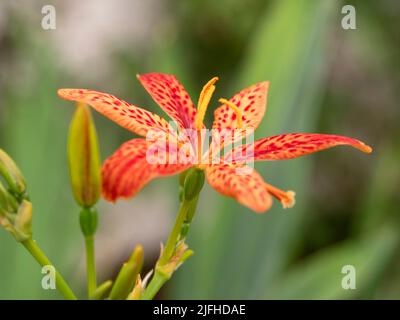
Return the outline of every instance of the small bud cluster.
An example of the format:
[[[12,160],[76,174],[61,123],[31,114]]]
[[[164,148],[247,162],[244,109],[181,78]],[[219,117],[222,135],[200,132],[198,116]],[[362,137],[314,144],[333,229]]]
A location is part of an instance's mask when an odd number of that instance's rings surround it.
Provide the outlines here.
[[[32,236],[32,230],[31,226],[32,222],[32,205],[27,195],[25,180],[19,169],[15,163],[7,153],[0,149],[0,225],[13,236],[17,241],[22,242],[31,238]]]

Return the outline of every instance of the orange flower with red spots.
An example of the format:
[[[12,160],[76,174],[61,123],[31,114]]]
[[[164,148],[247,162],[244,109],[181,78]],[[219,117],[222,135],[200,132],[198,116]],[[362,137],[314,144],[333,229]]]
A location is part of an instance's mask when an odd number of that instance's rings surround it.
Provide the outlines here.
[[[269,82],[261,82],[244,89],[228,100],[220,98],[222,105],[214,111],[215,118],[212,127],[211,144],[207,146],[203,121],[208,106],[215,89],[216,77],[210,80],[203,88],[196,108],[185,89],[173,75],[153,73],[137,76],[140,81],[152,97],[173,120],[178,128],[178,134],[174,131],[174,126],[159,116],[108,94],[87,89],[62,89],[58,91],[59,96],[67,100],[87,103],[102,114],[123,127],[141,136],[149,136],[152,131],[158,133],[151,139],[136,138],[125,143],[105,162],[102,169],[104,198],[111,201],[131,197],[153,178],[179,173],[193,166],[204,170],[208,181],[218,192],[235,199],[240,203],[257,212],[264,212],[272,206],[272,196],[278,199],[285,208],[293,207],[295,192],[281,190],[265,182],[261,176],[247,164],[252,161],[291,159],[339,145],[349,145],[369,154],[373,150],[361,141],[343,136],[323,134],[297,133],[284,134],[260,139],[250,143],[234,147],[223,156],[218,155],[219,151],[228,144],[239,140],[251,134],[259,125],[265,113]],[[167,161],[154,163],[147,158],[152,149],[164,154]],[[192,161],[182,161],[179,154],[189,155]],[[193,135],[188,132],[198,133]]]

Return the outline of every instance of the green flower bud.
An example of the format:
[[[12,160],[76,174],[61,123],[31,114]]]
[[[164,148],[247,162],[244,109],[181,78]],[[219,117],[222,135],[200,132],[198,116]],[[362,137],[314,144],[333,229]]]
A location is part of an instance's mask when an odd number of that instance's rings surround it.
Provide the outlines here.
[[[110,290],[112,286],[113,282],[112,280],[107,280],[107,281],[98,286],[91,297],[89,298],[92,300],[100,300],[104,298]]]
[[[0,225],[7,231],[13,235],[18,242],[22,242],[31,238],[32,236],[32,231],[31,227],[32,221],[32,203],[26,200],[23,200],[18,209],[18,213],[11,213],[4,210],[0,208]]]
[[[1,149],[0,150],[0,174],[8,184],[10,190],[20,196],[25,193],[26,189],[26,185],[25,180],[21,172],[18,167],[8,154]]]
[[[140,300],[144,290],[144,285],[141,278],[140,273],[137,277],[135,285],[132,291],[128,296],[126,300]]]
[[[14,226],[15,226],[16,239],[21,242],[30,239],[32,236],[32,203],[26,200],[23,200],[18,210],[18,212],[15,218]]]
[[[74,196],[78,204],[83,207],[91,207],[98,201],[101,191],[101,165],[97,135],[95,127],[88,107],[83,103],[78,103],[76,111],[71,122],[68,139],[68,159],[71,183]]]
[[[124,263],[116,279],[113,287],[110,294],[109,298],[112,300],[122,299],[126,299],[133,289],[138,275],[140,272],[143,265],[144,254],[142,246],[138,245],[134,250],[131,256],[128,261]]]
[[[8,212],[12,212],[16,213],[16,212],[18,209],[18,204],[14,197],[9,193],[1,182],[0,180],[0,209],[4,209],[3,210]]]
[[[184,198],[186,201],[190,201],[194,199],[200,192],[204,184],[205,180],[205,175],[202,169],[192,168],[190,169],[189,169],[186,175],[183,188],[184,188]]]

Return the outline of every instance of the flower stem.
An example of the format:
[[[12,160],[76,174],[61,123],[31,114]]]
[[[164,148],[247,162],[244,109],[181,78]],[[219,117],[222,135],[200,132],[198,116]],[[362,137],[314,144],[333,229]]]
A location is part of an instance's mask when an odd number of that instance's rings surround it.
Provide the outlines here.
[[[53,265],[41,249],[34,240],[31,238],[22,242],[21,242],[24,246],[35,259],[42,267],[48,265],[54,266]],[[65,281],[59,272],[55,268],[56,272],[56,287],[60,293],[64,296],[65,299],[70,300],[76,300],[77,298],[71,289]]]
[[[165,274],[156,271],[148,286],[146,288],[141,298],[143,300],[152,300],[162,287],[169,279]]]
[[[96,290],[97,286],[96,279],[95,256],[94,247],[94,238],[97,227],[98,218],[96,209],[92,207],[88,208],[82,208],[80,215],[80,222],[81,230],[85,239],[86,258],[87,278],[87,284],[88,298],[90,299]]]
[[[191,202],[183,201],[181,205],[172,230],[167,241],[166,245],[158,262],[159,266],[165,265],[171,257],[175,249],[176,245],[178,241],[182,226],[186,219],[188,210],[190,206]]]
[[[97,287],[96,272],[95,262],[94,247],[94,237],[92,236],[85,236],[86,259],[87,269],[87,279],[88,297],[91,298],[95,291]]]
[[[161,272],[158,268],[163,266],[167,264],[173,255],[177,244],[179,242],[183,225],[187,220],[188,216],[193,217],[196,208],[198,197],[195,197],[193,200],[189,201],[182,200],[181,204],[180,209],[176,218],[175,223],[167,241],[167,243],[163,251],[161,256],[158,261],[156,266],[154,275],[151,280],[149,284],[146,288],[141,298],[143,300],[152,300],[162,287],[171,277],[163,272]],[[187,233],[187,229],[185,233]]]
[[[190,225],[195,213],[200,192],[204,184],[205,176],[203,170],[196,168],[191,168],[181,174],[179,180],[180,184],[180,197],[181,204],[173,227],[171,231],[166,244],[162,251],[161,255],[156,264],[153,276],[149,284],[141,295],[141,299],[146,300],[152,300],[161,288],[171,277],[176,270],[193,252],[189,250],[185,243],[185,239],[190,227]]]

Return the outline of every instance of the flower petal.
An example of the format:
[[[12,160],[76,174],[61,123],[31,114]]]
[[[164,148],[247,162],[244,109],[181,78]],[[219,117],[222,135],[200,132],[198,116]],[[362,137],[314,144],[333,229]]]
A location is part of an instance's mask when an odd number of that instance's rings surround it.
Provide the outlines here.
[[[254,130],[258,127],[266,111],[267,95],[269,84],[268,80],[253,85],[244,89],[232,97],[229,101],[236,105],[242,113],[242,129],[251,128]],[[237,129],[237,116],[234,110],[224,103],[223,105],[216,109],[214,113],[214,120],[212,128],[215,129]]]
[[[105,161],[102,169],[103,181],[103,197],[110,201],[114,201],[120,198],[127,198],[131,197],[135,194],[146,184],[151,180],[156,177],[176,174],[190,167],[190,164],[181,164],[171,160],[177,155],[178,149],[175,144],[165,145],[165,140],[160,139],[156,142],[148,142],[143,139],[134,139],[125,143],[110,157]],[[168,156],[162,164],[154,162],[154,155],[159,156]],[[157,155],[153,150],[158,150]]]
[[[324,134],[298,133],[290,133],[263,138],[256,141],[252,144],[243,145],[235,148],[225,157],[225,161],[229,163],[243,162],[251,160],[282,160],[295,158],[340,145],[348,145],[367,153],[372,152],[372,148],[359,140],[348,137],[336,135]]]
[[[255,132],[254,131],[261,122],[266,110],[267,96],[269,85],[269,81],[265,81],[253,85],[244,89],[232,97],[229,101],[238,107],[242,114],[242,126],[238,129],[237,116],[237,112],[227,105],[225,103],[214,111],[214,121],[212,126],[213,130],[211,147],[212,151],[212,157],[215,158],[221,149],[229,145],[233,146],[235,142],[240,140]]]
[[[148,74],[138,75],[138,78],[148,92],[157,103],[170,117],[176,121],[180,129],[190,129],[194,128],[194,122],[196,113],[196,109],[190,97],[180,82],[172,75],[157,73],[150,73]]]
[[[158,129],[167,132],[172,132],[172,128],[167,121],[159,116],[120,99],[110,94],[100,92],[92,90],[82,89],[58,89],[58,94],[61,98],[72,101],[83,102],[91,106],[99,112],[121,126],[141,136],[145,136],[150,129]]]
[[[243,205],[258,213],[264,212],[270,208],[272,204],[272,200],[271,196],[268,192],[263,179],[255,170],[249,167],[220,164],[222,165],[216,165],[208,166],[206,170],[207,179],[211,186],[222,194],[233,198]]]

